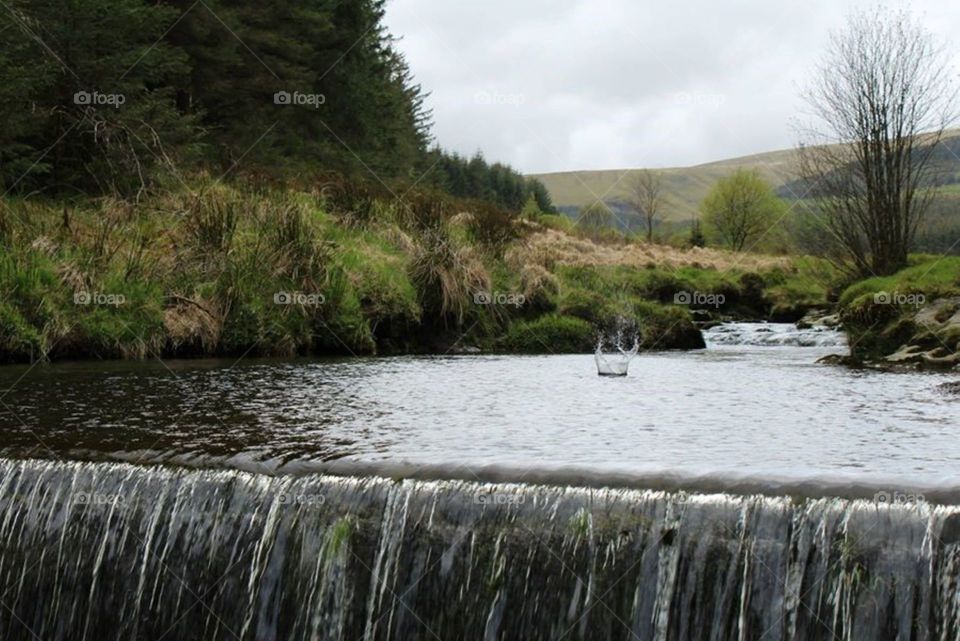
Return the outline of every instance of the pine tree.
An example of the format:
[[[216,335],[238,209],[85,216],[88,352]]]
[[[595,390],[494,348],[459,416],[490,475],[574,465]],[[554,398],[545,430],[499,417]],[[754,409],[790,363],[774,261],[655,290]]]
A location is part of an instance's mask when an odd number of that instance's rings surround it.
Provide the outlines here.
[[[16,74],[19,96],[4,96],[3,110],[25,110],[30,120],[18,119],[18,125],[8,130],[2,146],[14,162],[3,167],[4,180],[12,184],[11,175],[27,156],[42,160],[17,186],[28,189],[66,186],[124,193],[137,192],[146,186],[155,167],[173,164],[192,139],[192,121],[177,111],[170,80],[187,72],[186,56],[159,40],[176,17],[168,8],[145,4],[142,0],[76,0],[65,10],[63,3],[53,0],[13,0],[8,7],[13,24],[4,34],[0,55],[5,73],[18,68],[27,72]]]

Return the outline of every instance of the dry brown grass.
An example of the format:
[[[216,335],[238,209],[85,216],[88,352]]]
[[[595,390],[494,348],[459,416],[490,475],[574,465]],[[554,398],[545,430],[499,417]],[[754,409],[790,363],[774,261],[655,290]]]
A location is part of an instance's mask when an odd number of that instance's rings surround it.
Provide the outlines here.
[[[532,263],[551,268],[555,265],[587,265],[592,266],[621,265],[642,268],[650,266],[676,268],[687,266],[724,271],[734,270],[755,271],[790,266],[789,258],[747,253],[737,253],[720,249],[706,248],[679,249],[667,246],[635,242],[623,244],[600,244],[588,239],[575,237],[556,230],[548,229],[528,236],[525,242],[512,248],[506,256],[508,264],[518,269]]]
[[[218,345],[224,322],[225,314],[216,301],[196,301],[183,297],[174,297],[174,305],[164,311],[164,326],[170,348],[177,350],[189,346],[207,352],[212,352]]]

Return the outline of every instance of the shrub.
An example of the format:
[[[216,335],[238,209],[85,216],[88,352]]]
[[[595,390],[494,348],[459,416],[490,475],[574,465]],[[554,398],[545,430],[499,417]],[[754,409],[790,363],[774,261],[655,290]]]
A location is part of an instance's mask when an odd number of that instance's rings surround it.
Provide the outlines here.
[[[616,315],[616,311],[607,296],[599,293],[595,290],[576,288],[565,288],[560,299],[559,310],[560,314],[577,318],[584,320],[598,327],[606,324],[609,319]]]
[[[515,218],[513,214],[501,208],[484,201],[470,201],[469,206],[470,215],[468,226],[473,240],[499,254],[506,244],[519,237],[518,227],[514,225]]]
[[[471,247],[461,245],[451,237],[446,224],[442,224],[433,229],[423,231],[419,234],[410,267],[410,277],[416,287],[422,309],[442,320],[445,325],[451,322],[456,325],[461,325],[474,303],[473,297],[476,293],[490,290],[490,278],[482,262]]]
[[[4,303],[0,303],[0,362],[19,362],[30,361],[40,358],[43,354],[43,341],[37,330],[26,321],[16,309]]]
[[[233,240],[246,203],[236,194],[224,188],[214,187],[197,195],[187,207],[187,228],[200,250],[227,254],[232,246]]]
[[[690,349],[703,349],[705,345],[702,334],[693,322],[687,310],[672,306],[663,306],[644,301],[638,301],[634,307],[633,312],[641,331],[641,348],[649,350]]]
[[[591,324],[578,318],[556,315],[547,315],[531,321],[522,321],[512,324],[502,342],[503,348],[509,351],[521,353],[581,353],[592,352],[596,337],[595,330]]]

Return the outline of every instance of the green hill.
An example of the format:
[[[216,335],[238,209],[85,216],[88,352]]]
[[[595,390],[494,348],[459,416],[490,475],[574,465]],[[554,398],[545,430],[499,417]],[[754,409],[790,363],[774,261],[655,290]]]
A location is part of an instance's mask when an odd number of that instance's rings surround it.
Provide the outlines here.
[[[695,214],[700,203],[715,182],[739,168],[757,169],[785,198],[803,197],[803,188],[795,183],[796,150],[787,149],[723,160],[689,167],[658,169],[663,174],[667,203],[664,207],[663,220],[670,222],[689,221]],[[630,176],[642,169],[616,169],[612,170],[562,172],[531,175],[546,186],[556,206],[569,213],[599,199],[615,207],[623,201]],[[955,183],[960,175],[960,130],[949,133],[935,159],[946,183]]]
[[[786,184],[793,176],[792,166],[795,152],[791,150],[783,150],[719,161],[690,167],[668,168],[659,170],[663,175],[664,187],[668,200],[664,210],[664,219],[668,221],[688,220],[695,213],[700,202],[716,181],[741,167],[758,169],[776,188]],[[597,200],[614,203],[623,199],[631,175],[643,169],[618,169],[612,170],[563,172],[532,175],[546,186],[556,206],[563,209],[578,208]]]

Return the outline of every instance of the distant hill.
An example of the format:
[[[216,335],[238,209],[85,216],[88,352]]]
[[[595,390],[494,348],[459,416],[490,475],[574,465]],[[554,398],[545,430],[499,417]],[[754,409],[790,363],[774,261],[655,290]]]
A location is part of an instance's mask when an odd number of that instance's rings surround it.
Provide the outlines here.
[[[690,220],[696,214],[699,204],[716,181],[739,168],[757,169],[784,198],[791,199],[804,196],[804,190],[796,181],[796,150],[790,149],[768,152],[688,167],[657,169],[663,176],[667,202],[663,209],[663,220],[672,223],[682,223]],[[545,185],[557,207],[568,214],[575,214],[579,208],[594,201],[599,197],[613,208],[614,212],[631,227],[639,226],[639,221],[633,220],[623,200],[630,176],[642,169],[561,172],[532,175]],[[944,184],[960,183],[960,129],[950,132],[937,152],[936,161]]]

